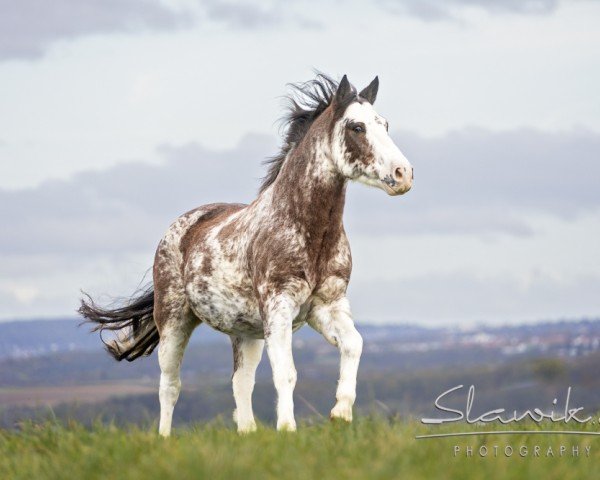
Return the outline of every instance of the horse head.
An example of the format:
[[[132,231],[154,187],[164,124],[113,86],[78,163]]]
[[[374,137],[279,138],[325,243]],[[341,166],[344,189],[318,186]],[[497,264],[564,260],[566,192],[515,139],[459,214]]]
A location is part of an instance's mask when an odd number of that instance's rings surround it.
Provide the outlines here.
[[[390,195],[400,195],[409,191],[413,181],[413,168],[388,134],[388,121],[377,113],[373,106],[377,95],[379,83],[378,76],[358,94],[345,75],[339,84],[331,104],[334,114],[335,122],[332,129],[331,142],[332,157],[337,168],[344,177],[372,186],[380,188]]]

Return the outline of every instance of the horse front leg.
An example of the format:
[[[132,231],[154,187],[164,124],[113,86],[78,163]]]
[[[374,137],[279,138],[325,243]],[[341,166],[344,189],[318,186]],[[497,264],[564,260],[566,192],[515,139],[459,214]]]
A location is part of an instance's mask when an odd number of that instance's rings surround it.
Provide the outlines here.
[[[252,395],[254,387],[256,370],[262,356],[264,345],[264,340],[231,336],[233,350],[234,368],[234,372],[232,378],[233,391],[236,407],[234,414],[234,418],[239,433],[246,433],[256,431],[256,426],[252,406]]]
[[[298,304],[289,297],[283,295],[279,295],[266,302],[264,316],[264,323],[265,339],[270,363],[272,368],[274,385],[277,393],[277,430],[296,431],[296,426],[294,411],[293,392],[295,387],[297,376],[292,353],[292,323],[299,311]]]
[[[344,297],[333,302],[314,306],[308,321],[309,325],[323,335],[327,341],[339,349],[341,358],[339,380],[336,395],[336,403],[330,414],[331,419],[341,419],[352,422],[352,409],[356,396],[356,382],[363,342],[361,335],[355,328],[347,298]]]

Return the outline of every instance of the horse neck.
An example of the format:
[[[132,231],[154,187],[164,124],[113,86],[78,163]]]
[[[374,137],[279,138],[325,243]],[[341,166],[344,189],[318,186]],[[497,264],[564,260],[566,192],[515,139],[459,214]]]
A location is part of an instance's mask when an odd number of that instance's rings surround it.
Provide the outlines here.
[[[342,231],[342,217],[345,200],[346,179],[335,170],[327,140],[318,134],[313,134],[304,138],[289,154],[276,180],[272,186],[272,207],[282,214],[283,218],[293,221],[305,238],[308,249],[319,250],[326,236],[331,237]]]

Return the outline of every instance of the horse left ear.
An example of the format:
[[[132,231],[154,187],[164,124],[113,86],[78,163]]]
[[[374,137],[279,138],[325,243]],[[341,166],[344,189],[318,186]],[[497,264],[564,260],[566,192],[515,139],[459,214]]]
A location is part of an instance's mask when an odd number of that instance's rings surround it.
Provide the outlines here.
[[[376,76],[370,84],[359,93],[359,96],[367,100],[369,103],[374,104],[377,96],[379,84],[378,76]]]

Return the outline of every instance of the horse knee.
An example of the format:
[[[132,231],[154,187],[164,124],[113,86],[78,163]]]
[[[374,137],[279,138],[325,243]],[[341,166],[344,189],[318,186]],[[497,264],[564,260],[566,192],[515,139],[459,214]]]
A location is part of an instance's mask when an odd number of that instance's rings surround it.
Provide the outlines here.
[[[363,341],[362,337],[359,332],[355,328],[346,333],[342,338],[341,345],[341,349],[342,353],[350,357],[360,357],[362,353],[363,345]]]
[[[245,371],[239,370],[233,374],[232,379],[232,384],[234,396],[252,391],[254,387],[255,383],[255,378],[253,373]]]
[[[297,380],[297,372],[294,366],[282,371],[281,370],[274,372],[274,376],[273,376],[276,387],[289,387],[293,389],[295,387]]]

